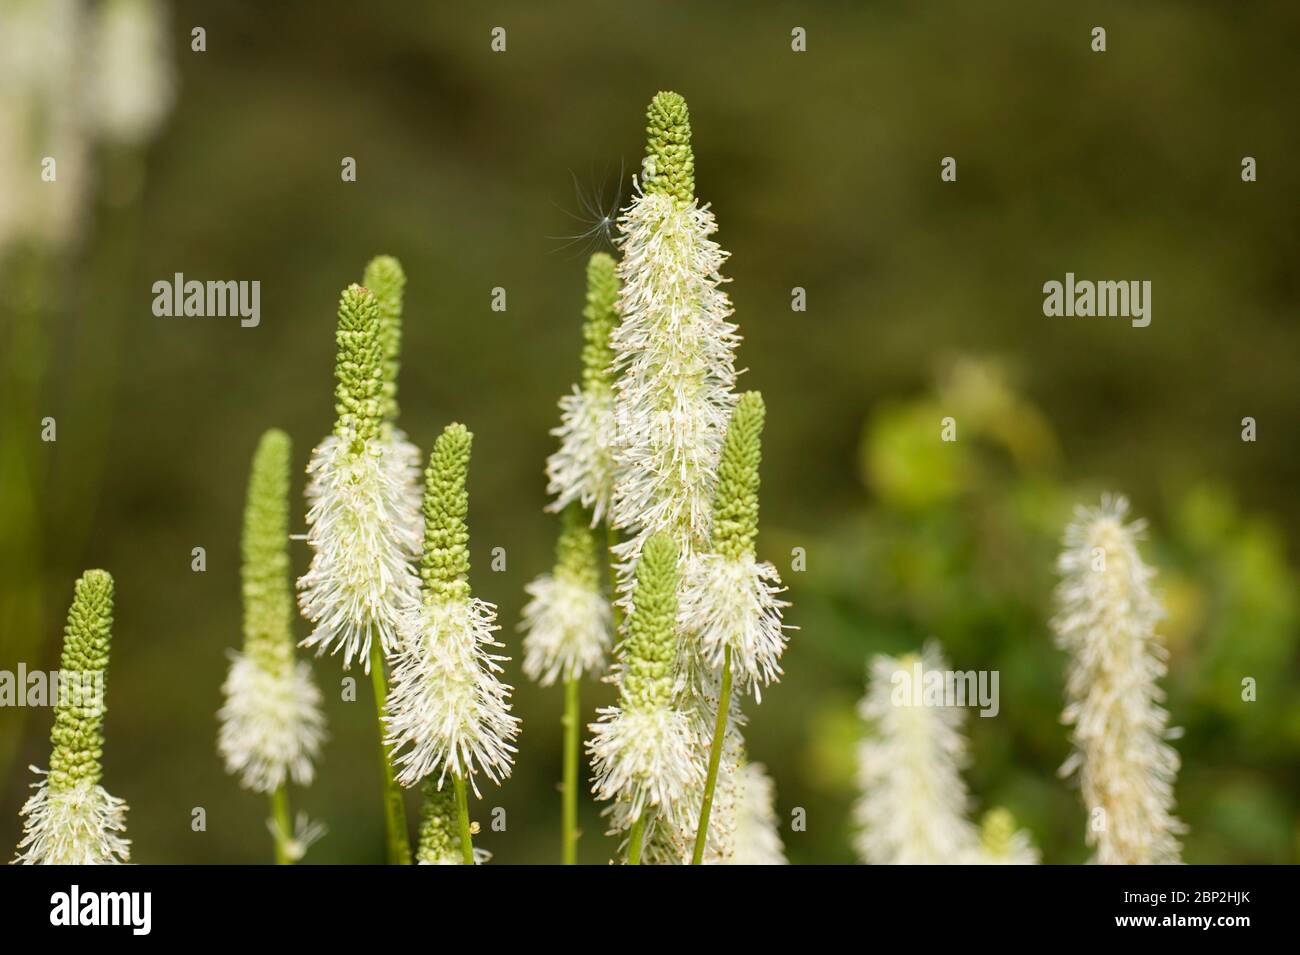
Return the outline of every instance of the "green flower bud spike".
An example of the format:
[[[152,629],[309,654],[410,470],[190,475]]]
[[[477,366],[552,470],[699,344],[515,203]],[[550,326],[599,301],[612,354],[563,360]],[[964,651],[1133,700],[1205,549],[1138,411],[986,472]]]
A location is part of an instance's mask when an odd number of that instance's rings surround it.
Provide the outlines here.
[[[571,504],[563,510],[561,532],[557,539],[554,575],[593,590],[599,588],[601,573],[595,535],[589,524],[586,512],[580,505]]]
[[[731,416],[721,451],[713,507],[712,543],[715,551],[732,560],[754,556],[758,528],[761,440],[765,419],[765,406],[760,392],[752,391],[741,395]]]
[[[647,541],[638,565],[632,612],[627,624],[623,652],[625,667],[621,680],[623,706],[628,710],[670,707],[674,701],[674,665],[677,654],[677,547],[669,535],[660,532]]]
[[[614,354],[610,346],[610,336],[618,321],[616,308],[619,291],[615,260],[609,255],[602,252],[591,255],[586,272],[586,303],[582,313],[584,320],[583,334],[585,343],[582,352],[584,390],[607,389],[612,385],[613,377],[611,366]]]
[[[427,470],[423,509],[425,524],[424,549],[420,566],[420,574],[426,602],[445,602],[469,599],[471,592],[468,577],[470,567],[467,529],[468,497],[466,483],[473,436],[462,424],[454,423],[447,426],[434,444]]]
[[[241,545],[242,556],[243,632],[245,653],[267,671],[282,673],[292,667],[294,642],[291,631],[294,607],[290,586],[289,535],[289,490],[291,467],[291,440],[285,432],[271,428],[262,435],[254,455],[249,480]]]
[[[380,331],[383,359],[383,372],[382,393],[384,419],[390,424],[397,419],[399,410],[397,397],[402,337],[403,302],[406,278],[400,262],[392,256],[380,255],[370,261],[365,269],[362,285],[371,291],[377,302],[381,322]]]
[[[458,828],[456,797],[452,787],[446,786],[439,790],[435,780],[427,779],[422,785],[422,816],[419,831],[416,862],[420,864],[464,864],[461,852],[461,835]]]
[[[684,205],[694,200],[694,159],[691,144],[691,131],[688,107],[683,97],[673,92],[658,92],[652,100],[647,111],[647,156],[651,166],[643,186],[645,192],[671,195]]]
[[[382,323],[378,301],[367,288],[353,284],[343,292],[339,303],[336,345],[335,392],[337,421],[335,431],[340,437],[353,437],[353,451],[360,451],[363,446],[380,435],[383,422],[384,349],[382,337]]]
[[[104,702],[103,693],[110,648],[113,617],[114,583],[110,574],[102,570],[88,570],[76,583],[65,629],[60,667],[63,674],[76,674],[79,692],[61,693],[56,705],[48,783],[51,792],[63,792],[78,786],[97,786],[102,776]]]
[[[22,808],[23,832],[14,862],[24,864],[117,864],[129,861],[130,843],[124,838],[127,804],[101,787],[103,748],[104,688],[111,638],[114,582],[108,572],[90,569],[76,583],[64,635],[59,686],[54,701],[55,713],[49,769]]]

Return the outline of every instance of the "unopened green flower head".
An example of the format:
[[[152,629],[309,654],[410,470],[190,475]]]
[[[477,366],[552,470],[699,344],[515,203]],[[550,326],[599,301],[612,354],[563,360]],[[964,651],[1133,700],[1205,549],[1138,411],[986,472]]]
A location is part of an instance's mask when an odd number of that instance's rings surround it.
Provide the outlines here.
[[[555,576],[593,590],[599,589],[601,570],[595,536],[585,511],[578,505],[570,504],[562,513],[562,527],[556,546]]]
[[[714,549],[725,557],[736,559],[753,556],[758,529],[761,440],[765,417],[765,406],[760,392],[750,391],[741,396],[731,416],[723,444],[718,469],[718,483],[715,491],[712,536]]]
[[[422,785],[422,811],[416,856],[417,863],[434,865],[461,864],[460,836],[457,821],[457,810],[452,785],[448,782],[439,790],[436,779],[428,778]]]
[[[397,395],[402,335],[403,301],[406,277],[399,260],[389,255],[378,255],[367,264],[363,278],[363,286],[370,290],[377,303],[381,322],[380,335],[383,357],[383,377],[382,390],[384,419],[390,423],[396,420],[399,411]]]
[[[262,435],[252,461],[246,501],[242,542],[242,589],[244,600],[244,652],[269,672],[281,672],[289,667],[293,653],[292,633],[293,600],[289,582],[290,566],[288,551],[289,525],[289,493],[292,445],[288,434],[278,429],[270,429]]]
[[[1014,817],[1006,808],[999,807],[991,810],[983,817],[980,836],[981,844],[985,851],[997,856],[1006,855],[1010,847],[1012,837],[1016,834],[1016,825]]]
[[[614,356],[610,344],[610,335],[617,322],[616,308],[619,286],[614,259],[606,253],[600,252],[592,255],[587,263],[586,278],[587,282],[586,303],[584,309],[583,388],[588,391],[598,388],[608,388],[612,382],[611,362]]]
[[[677,547],[668,533],[658,533],[647,541],[638,565],[630,618],[627,625],[627,636],[622,649],[625,667],[622,677],[622,702],[627,709],[654,709],[671,706],[673,699],[673,667],[677,652]]]
[[[454,423],[447,426],[435,442],[427,469],[423,507],[425,523],[424,548],[420,566],[420,575],[427,601],[447,602],[455,600],[465,601],[470,597],[467,514],[468,510],[467,476],[473,436],[462,424]]]
[[[647,157],[653,167],[643,184],[644,191],[670,195],[685,205],[694,199],[694,160],[691,144],[691,132],[688,107],[683,97],[676,93],[661,91],[654,96],[647,110]]]
[[[354,284],[343,291],[339,304],[336,337],[336,435],[351,438],[355,452],[380,435],[383,422],[384,351],[380,310],[377,299],[367,288]]]
[[[103,693],[110,648],[113,617],[114,583],[110,574],[102,570],[88,570],[76,583],[66,625],[60,666],[62,673],[76,676],[80,692],[60,696],[56,704],[55,721],[51,736],[52,750],[48,782],[51,792],[65,791],[79,785],[95,786],[99,783],[102,773],[104,701]]]

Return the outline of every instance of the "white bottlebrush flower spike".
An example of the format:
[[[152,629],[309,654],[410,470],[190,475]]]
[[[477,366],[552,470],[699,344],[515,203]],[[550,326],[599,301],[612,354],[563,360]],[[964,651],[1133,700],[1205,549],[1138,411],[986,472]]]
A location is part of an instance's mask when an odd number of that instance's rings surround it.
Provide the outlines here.
[[[703,767],[694,757],[689,716],[674,705],[675,689],[673,666],[677,653],[676,620],[677,552],[670,538],[661,533],[646,543],[632,592],[632,608],[620,648],[620,664],[615,676],[620,691],[619,704],[599,710],[599,721],[588,726],[592,736],[587,745],[594,771],[593,791],[598,799],[613,801],[609,811],[612,831],[624,831],[649,811],[680,827],[687,821],[679,817],[685,793],[702,779]]]
[[[595,527],[607,518],[615,479],[615,424],[611,366],[614,356],[610,346],[610,336],[617,322],[616,305],[619,287],[613,258],[598,252],[590,258],[587,268],[587,298],[584,315],[583,381],[572,393],[560,398],[561,424],[551,433],[560,439],[560,446],[547,460],[548,493],[555,495],[550,510],[561,511],[576,503],[589,512],[591,525]]]
[[[410,446],[386,430],[383,414],[383,326],[375,296],[355,284],[344,291],[339,310],[336,404],[339,414],[335,432],[314,451],[308,469],[308,540],[314,552],[308,572],[298,581],[300,609],[316,629],[302,644],[320,652],[343,653],[345,669],[356,659],[369,671],[372,641],[377,639],[386,654],[396,646],[398,619],[418,602],[418,579],[410,563],[419,553],[420,533]]]
[[[855,843],[860,859],[871,864],[957,864],[968,861],[978,844],[975,828],[967,818],[968,796],[960,771],[966,759],[966,743],[959,729],[964,711],[956,706],[926,706],[920,695],[905,691],[917,657],[895,658],[877,654],[870,666],[868,691],[858,710],[871,729],[859,749],[859,781],[861,795],[853,813],[860,832]],[[946,671],[947,665],[935,643],[928,643],[921,654],[922,671]]]
[[[152,136],[170,108],[174,96],[172,71],[169,55],[169,20],[167,8],[160,0],[105,0],[98,6],[94,39],[93,80],[90,89],[92,104],[91,114],[104,138],[127,145],[138,145]]]
[[[320,693],[314,683],[309,665],[295,661],[292,631],[293,604],[288,550],[291,441],[284,432],[273,429],[263,434],[253,458],[247,494],[242,543],[242,585],[244,616],[244,651],[231,653],[231,666],[223,687],[224,703],[218,715],[220,722],[218,746],[228,772],[239,776],[243,787],[271,794],[290,779],[302,786],[312,782],[314,763],[325,735]]]
[[[1179,756],[1166,740],[1173,738],[1158,681],[1166,673],[1166,651],[1154,627],[1164,612],[1151,587],[1156,572],[1143,562],[1136,545],[1145,528],[1143,521],[1125,523],[1129,505],[1123,497],[1104,497],[1099,508],[1081,508],[1068,528],[1057,568],[1063,577],[1057,592],[1059,611],[1053,622],[1059,646],[1071,655],[1062,720],[1073,727],[1074,753],[1062,768],[1063,775],[1078,771],[1084,801],[1089,813],[1087,838],[1101,864],[1163,864],[1179,862],[1181,823],[1174,814],[1174,784],[1179,766]]]
[[[734,399],[736,326],[728,321],[732,308],[719,273],[727,254],[709,237],[718,229],[712,212],[695,199],[689,121],[685,101],[675,93],[659,93],[648,108],[648,152],[654,160],[655,175],[642,183],[643,189],[620,218],[619,323],[611,337],[618,377],[615,387],[616,458],[617,469],[612,522],[630,536],[616,551],[624,562],[625,584],[647,538],[658,531],[670,533],[684,559],[707,540],[718,456]]]
[[[572,505],[564,510],[564,524],[557,543],[555,568],[552,573],[540,576],[525,587],[530,599],[524,608],[521,629],[525,631],[523,670],[527,676],[544,686],[550,686],[560,679],[567,680],[602,671],[611,639],[611,607],[601,589],[597,545],[580,506]]]
[[[129,841],[124,836],[127,804],[108,793],[100,783],[102,768],[105,675],[108,663],[113,611],[113,579],[105,570],[89,570],[77,581],[65,631],[60,667],[60,691],[55,703],[55,721],[51,736],[52,749],[48,774],[31,767],[41,777],[22,809],[23,831],[14,861],[23,864],[115,864],[129,861]]]
[[[441,783],[448,773],[469,781],[476,791],[478,773],[499,784],[510,773],[520,720],[510,713],[510,687],[500,680],[501,666],[508,658],[494,652],[503,646],[496,639],[496,607],[471,595],[468,579],[469,567],[466,484],[472,437],[462,425],[452,424],[437,438],[427,470],[423,504],[424,542],[420,573],[424,588],[420,605],[405,611],[394,657],[385,721],[400,784],[410,786],[431,775]]]
[[[761,764],[747,762],[738,772],[740,800],[735,839],[735,851],[728,863],[732,865],[787,865],[779,830],[775,806],[775,785]]]

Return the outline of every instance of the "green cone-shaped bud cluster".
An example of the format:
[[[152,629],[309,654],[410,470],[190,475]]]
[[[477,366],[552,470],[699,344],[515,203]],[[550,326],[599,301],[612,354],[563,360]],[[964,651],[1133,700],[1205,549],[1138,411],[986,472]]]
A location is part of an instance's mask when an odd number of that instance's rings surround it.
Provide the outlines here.
[[[633,605],[622,650],[625,667],[622,677],[623,705],[628,709],[653,709],[671,705],[673,701],[673,673],[677,650],[677,546],[667,533],[659,533],[647,540],[637,565],[636,579],[632,597]]]
[[[759,470],[761,459],[761,439],[765,416],[765,406],[760,392],[753,391],[742,394],[732,413],[721,451],[713,507],[712,541],[715,552],[733,560],[753,556],[758,528],[759,506]]]
[[[694,163],[688,107],[683,97],[673,92],[658,92],[652,100],[647,111],[647,156],[653,160],[654,173],[643,186],[645,192],[671,195],[683,203],[690,203],[694,197]]]
[[[431,776],[422,783],[422,805],[416,857],[417,862],[428,864],[444,864],[453,860],[459,862],[461,858],[461,847],[454,790],[449,780],[440,791],[435,780]]]
[[[567,505],[562,514],[562,524],[556,547],[555,577],[569,580],[589,590],[599,590],[601,570],[596,539],[590,524],[588,512],[577,503]]]
[[[383,346],[381,338],[381,317],[375,296],[366,288],[353,284],[342,293],[339,305],[336,338],[336,432],[341,437],[351,435],[359,445],[374,440],[380,433],[383,421]]]
[[[424,549],[420,569],[426,599],[442,602],[470,597],[467,514],[468,510],[467,477],[473,435],[461,424],[454,423],[447,426],[434,444],[426,472],[426,481],[422,508],[425,521]]]
[[[588,261],[586,275],[587,284],[586,303],[583,311],[585,344],[582,353],[584,390],[608,388],[612,384],[613,375],[610,367],[614,354],[610,346],[610,336],[618,321],[616,307],[619,290],[615,261],[610,255],[600,252],[592,255]]]
[[[284,672],[291,664],[293,653],[292,623],[294,607],[290,581],[290,561],[288,552],[290,475],[292,445],[289,436],[281,430],[271,428],[262,435],[252,460],[244,516],[241,577],[244,614],[243,627],[244,651],[268,672]]]
[[[113,616],[114,583],[110,574],[102,570],[88,570],[76,583],[66,625],[60,666],[61,677],[75,682],[61,686],[56,704],[55,721],[51,736],[52,751],[48,778],[51,791],[65,790],[81,784],[98,785],[102,774],[104,699],[105,680],[109,657]]]
[[[1010,854],[1012,847],[1012,840],[1016,833],[1016,822],[1012,813],[1004,808],[998,807],[987,812],[982,822],[980,838],[983,849],[990,855],[996,858],[1003,858]]]
[[[385,420],[390,423],[396,420],[399,411],[397,397],[402,331],[403,302],[406,278],[400,262],[392,256],[380,255],[372,259],[366,266],[362,283],[373,295],[377,303],[381,322],[380,335],[383,356],[382,413]]]

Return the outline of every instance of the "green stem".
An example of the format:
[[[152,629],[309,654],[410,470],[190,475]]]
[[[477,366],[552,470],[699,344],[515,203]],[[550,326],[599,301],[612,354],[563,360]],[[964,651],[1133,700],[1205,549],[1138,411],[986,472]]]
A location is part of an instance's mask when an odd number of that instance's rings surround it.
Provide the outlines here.
[[[642,852],[642,847],[644,839],[645,819],[645,814],[644,810],[633,823],[630,831],[627,865],[639,865]]]
[[[270,798],[274,828],[275,856],[277,865],[293,865],[294,860],[289,848],[293,832],[290,814],[287,786],[283,784],[271,793]]]
[[[579,738],[579,679],[574,677],[567,680],[565,686],[565,708],[562,724],[564,730],[562,800],[562,863],[567,866],[576,864],[578,832],[577,827],[578,762]]]
[[[457,805],[457,810],[460,833],[462,860],[464,865],[474,865],[471,829],[468,806],[467,788],[463,777],[452,774]]]
[[[387,692],[383,652],[378,639],[371,641],[370,666],[376,706],[384,782],[383,794],[385,810],[387,842],[387,858],[389,864],[410,865],[412,861],[403,793],[397,782],[392,762],[392,750],[384,743],[385,731],[384,720]]]
[[[708,769],[691,865],[701,865],[706,844],[710,813],[716,785],[721,753],[728,718],[732,680],[731,667],[731,647],[726,647],[716,719],[709,757]]]

